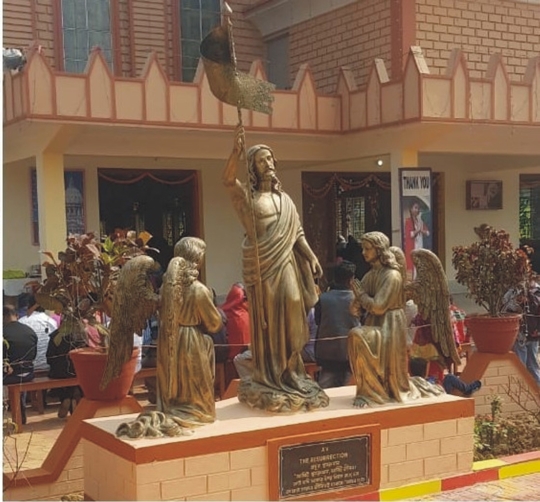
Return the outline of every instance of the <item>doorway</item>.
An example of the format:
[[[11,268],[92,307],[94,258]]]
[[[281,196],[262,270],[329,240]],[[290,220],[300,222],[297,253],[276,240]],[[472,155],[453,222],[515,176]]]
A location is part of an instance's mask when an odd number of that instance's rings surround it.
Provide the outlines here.
[[[173,245],[183,236],[200,236],[198,185],[197,171],[171,170],[117,169],[98,169],[99,204],[100,212],[100,230],[102,235],[109,235],[117,228],[136,231],[137,235],[144,230],[153,236],[148,244],[160,250],[159,260],[164,270],[172,256]]]
[[[331,277],[332,266],[336,262],[338,237],[342,236],[347,242],[344,258],[356,264],[356,277],[361,278],[369,268],[361,254],[360,237],[365,233],[371,231],[379,231],[391,236],[391,204],[390,177],[389,173],[327,173],[302,172],[304,229],[307,239],[323,267],[326,278],[321,285],[323,291]]]
[[[526,245],[533,249],[534,251],[530,258],[533,270],[540,275],[540,175],[528,175],[522,174],[520,177],[520,196],[519,215],[520,245]]]

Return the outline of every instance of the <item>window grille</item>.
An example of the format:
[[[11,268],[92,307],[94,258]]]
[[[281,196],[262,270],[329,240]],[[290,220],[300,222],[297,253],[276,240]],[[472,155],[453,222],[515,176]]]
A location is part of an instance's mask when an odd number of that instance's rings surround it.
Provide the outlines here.
[[[182,81],[187,82],[193,81],[200,57],[200,52],[199,48],[202,40],[214,27],[220,24],[221,20],[221,9],[220,0],[180,0],[180,32],[182,75]]]
[[[66,72],[82,73],[85,69],[91,49],[97,45],[101,48],[105,59],[112,69],[112,44],[110,14],[110,0],[61,0],[64,59],[64,68]]]

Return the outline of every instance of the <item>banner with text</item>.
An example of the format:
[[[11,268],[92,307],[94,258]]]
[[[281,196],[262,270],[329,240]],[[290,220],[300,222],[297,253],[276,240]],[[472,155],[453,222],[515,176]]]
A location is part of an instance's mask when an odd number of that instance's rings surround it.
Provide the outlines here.
[[[412,280],[417,275],[410,255],[413,250],[422,248],[432,250],[433,217],[432,198],[432,171],[428,168],[399,168],[400,192],[401,224],[402,234],[402,248],[405,254],[407,271],[407,277]]]

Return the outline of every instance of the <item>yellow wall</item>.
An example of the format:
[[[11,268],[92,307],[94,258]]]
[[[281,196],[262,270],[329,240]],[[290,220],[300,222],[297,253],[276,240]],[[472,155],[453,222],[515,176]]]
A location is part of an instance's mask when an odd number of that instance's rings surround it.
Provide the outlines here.
[[[464,290],[453,282],[454,271],[451,265],[451,246],[474,241],[473,227],[484,222],[509,231],[514,242],[518,242],[519,230],[518,211],[519,173],[540,173],[540,167],[518,169],[509,162],[493,171],[486,170],[484,161],[472,156],[458,162],[452,157],[441,155],[420,155],[419,164],[431,167],[434,171],[446,173],[445,190],[445,268],[454,294]],[[206,264],[206,282],[220,295],[226,294],[234,282],[242,280],[241,265],[241,245],[244,233],[221,180],[224,160],[205,162],[201,169],[201,222],[203,226],[203,236],[208,246]],[[38,247],[31,245],[30,169],[34,164],[33,158],[22,162],[4,166],[4,208],[9,208],[9,212],[4,211],[4,227],[3,268],[17,268],[27,271],[30,266],[44,260],[38,255]],[[65,157],[65,169],[84,169],[87,230],[99,231],[99,220],[97,167],[161,168],[182,169],[182,162],[174,159]],[[301,171],[375,171],[373,157],[330,165],[305,165],[294,168],[278,165],[278,175],[286,191],[293,199],[302,218]],[[465,209],[465,187],[467,179],[494,179],[503,181],[503,211],[471,211]],[[388,161],[380,171],[387,171]]]
[[[30,266],[43,262],[43,256],[40,256],[38,246],[32,245],[31,208],[31,191],[30,168],[36,164],[33,160],[28,159],[8,166],[3,165],[3,269],[18,269],[29,273]]]

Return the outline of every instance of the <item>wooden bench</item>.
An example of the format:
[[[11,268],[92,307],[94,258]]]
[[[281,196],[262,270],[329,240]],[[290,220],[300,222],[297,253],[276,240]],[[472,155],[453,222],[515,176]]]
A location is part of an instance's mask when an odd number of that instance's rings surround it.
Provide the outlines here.
[[[25,392],[40,391],[50,389],[74,386],[78,385],[78,381],[77,377],[64,379],[53,379],[46,377],[38,377],[29,382],[19,383],[7,385],[9,402],[12,420],[17,426],[16,432],[22,432],[23,429],[21,407],[21,393]]]
[[[78,381],[77,377],[65,379],[52,379],[46,376],[36,376],[32,381],[28,382],[7,385],[9,403],[11,412],[12,420],[17,426],[17,432],[22,432],[23,428],[20,397],[22,392],[27,392],[31,394],[33,404],[39,413],[43,413],[44,409],[42,391],[57,388],[76,386],[78,385]],[[225,393],[226,386],[225,363],[216,363],[216,384],[220,398],[222,399]],[[133,382],[147,378],[156,376],[156,367],[145,367],[135,374]]]
[[[22,392],[37,393],[34,398],[37,403],[36,405],[38,412],[42,413],[43,407],[42,395],[41,391],[58,388],[76,386],[78,385],[78,380],[76,377],[64,379],[53,379],[46,376],[37,376],[32,381],[28,382],[7,385],[8,391],[8,396],[12,420],[17,425],[17,432],[22,432],[23,428],[20,397]],[[134,381],[149,377],[156,376],[156,367],[143,368],[135,374]]]
[[[136,381],[144,379],[150,377],[155,377],[156,375],[156,367],[143,367],[135,374],[133,382],[135,383]]]

